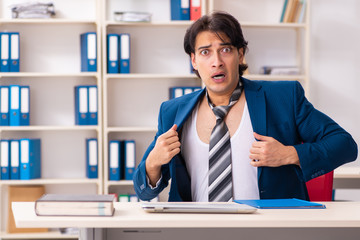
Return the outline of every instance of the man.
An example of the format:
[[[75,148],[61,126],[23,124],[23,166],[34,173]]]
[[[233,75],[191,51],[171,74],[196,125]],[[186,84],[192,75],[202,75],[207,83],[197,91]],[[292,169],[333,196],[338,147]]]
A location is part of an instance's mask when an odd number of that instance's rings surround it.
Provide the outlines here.
[[[296,81],[269,82],[265,81],[251,81],[242,77],[243,72],[248,67],[242,63],[247,47],[239,22],[232,16],[222,12],[216,12],[209,16],[204,16],[197,21],[187,30],[184,40],[185,51],[190,55],[195,72],[203,81],[206,89],[162,103],[160,110],[157,134],[145,154],[134,175],[134,189],[141,200],[149,200],[155,197],[171,182],[169,201],[229,201],[237,199],[297,198],[309,200],[305,182],[333,170],[343,164],[355,160],[357,156],[357,145],[349,134],[331,119],[314,108],[306,99],[301,85]]]

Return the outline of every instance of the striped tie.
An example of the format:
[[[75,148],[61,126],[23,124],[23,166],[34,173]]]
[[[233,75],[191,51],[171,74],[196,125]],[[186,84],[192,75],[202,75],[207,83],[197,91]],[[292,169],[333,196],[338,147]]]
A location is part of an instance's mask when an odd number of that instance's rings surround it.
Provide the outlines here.
[[[210,106],[216,117],[216,124],[212,131],[210,138],[209,151],[209,202],[225,202],[232,201],[233,196],[232,177],[231,154],[230,134],[224,120],[231,107],[237,102],[240,97],[243,88],[241,80],[233,93],[227,106],[213,106],[207,93],[207,98]]]

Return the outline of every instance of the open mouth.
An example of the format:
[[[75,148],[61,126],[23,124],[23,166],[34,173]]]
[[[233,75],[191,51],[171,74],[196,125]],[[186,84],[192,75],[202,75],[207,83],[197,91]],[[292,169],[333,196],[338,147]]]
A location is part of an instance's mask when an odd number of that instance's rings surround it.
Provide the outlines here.
[[[215,74],[217,75],[213,75],[212,78],[216,80],[217,80],[221,79],[225,77],[225,74]]]

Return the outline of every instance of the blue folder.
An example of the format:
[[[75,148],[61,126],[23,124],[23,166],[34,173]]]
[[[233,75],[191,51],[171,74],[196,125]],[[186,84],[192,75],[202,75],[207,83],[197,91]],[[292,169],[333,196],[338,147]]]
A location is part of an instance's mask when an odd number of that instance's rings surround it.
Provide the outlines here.
[[[8,33],[10,34],[10,57],[9,68],[10,72],[19,72],[20,54],[20,40],[19,33],[17,32]]]
[[[28,126],[30,122],[30,87],[28,86],[20,86],[20,125],[23,126]]]
[[[123,150],[122,146],[123,146],[122,142],[119,140],[111,140],[109,143],[109,180],[112,181],[118,181],[123,178],[123,173],[122,168],[123,170],[123,165],[121,161],[121,158]]]
[[[97,125],[98,123],[98,90],[96,85],[91,85],[93,86],[88,86],[88,114],[87,119],[88,125]]]
[[[9,108],[10,94],[9,87],[7,86],[0,86],[0,126],[9,126]]]
[[[9,120],[9,125],[12,126],[20,126],[20,96],[20,86],[18,85],[10,85],[9,90],[10,88],[10,110],[9,115],[10,113]]]
[[[76,86],[75,89],[75,124],[78,125],[87,125],[88,123],[88,87],[86,86]]]
[[[5,32],[0,32],[0,72],[9,72],[10,70],[10,62],[9,64],[10,56],[10,34]]]
[[[117,34],[108,34],[107,37],[107,73],[115,74],[113,73],[119,73],[119,35]]]
[[[97,70],[97,37],[95,32],[87,32],[80,35],[81,43],[81,71],[84,72],[96,72]]]
[[[20,179],[20,151],[19,140],[10,140],[10,158],[11,168],[10,179]]]
[[[130,72],[130,34],[124,33],[122,34],[120,34],[120,40],[119,38],[120,46],[120,73],[125,74],[129,74]]]
[[[171,0],[170,4],[171,10],[171,20],[190,20],[190,0]]]
[[[124,142],[124,147],[125,165],[125,180],[132,180],[135,169],[136,162],[136,158],[135,141],[133,140],[127,140],[125,141]]]
[[[4,140],[0,140],[0,169],[1,173],[0,175],[2,180],[9,180],[10,178],[11,165],[10,164],[10,140],[6,140],[2,139]]]
[[[98,178],[98,146],[97,139],[95,138],[88,138],[90,139],[86,139],[86,177],[92,179]]]
[[[234,202],[241,204],[245,204],[256,208],[265,209],[297,209],[318,208],[326,208],[325,205],[313,202],[309,202],[309,201],[294,198],[290,199],[272,199],[250,200],[234,200]]]
[[[20,159],[20,179],[23,180],[27,180],[39,178],[41,177],[41,140],[39,139],[29,139],[23,138],[25,139],[20,139],[20,152],[21,150]]]

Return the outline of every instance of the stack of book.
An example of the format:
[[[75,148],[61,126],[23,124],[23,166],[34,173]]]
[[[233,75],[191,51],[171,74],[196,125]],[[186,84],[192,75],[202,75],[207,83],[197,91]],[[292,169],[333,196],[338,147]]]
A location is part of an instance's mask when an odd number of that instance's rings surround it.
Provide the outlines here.
[[[113,194],[106,195],[86,194],[82,195],[62,194],[45,194],[35,201],[35,213],[39,216],[113,216],[115,210],[113,202],[117,200]]]

